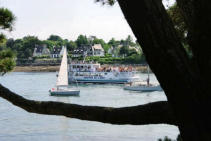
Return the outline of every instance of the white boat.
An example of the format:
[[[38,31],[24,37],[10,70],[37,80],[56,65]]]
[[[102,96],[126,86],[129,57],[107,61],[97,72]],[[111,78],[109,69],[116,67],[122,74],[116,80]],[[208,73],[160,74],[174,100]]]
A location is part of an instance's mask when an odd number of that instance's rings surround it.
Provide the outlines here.
[[[124,67],[100,67],[102,66],[98,63],[84,62],[75,62],[77,63],[71,62],[73,63],[69,64],[69,76],[68,74],[69,82],[72,83],[76,82],[81,83],[113,83],[120,84],[129,83],[135,81],[136,81],[139,79],[136,75],[136,73],[132,68],[131,66],[123,68]]]
[[[67,51],[65,47],[64,49],[63,56],[62,58],[61,65],[60,67],[58,76],[56,86],[57,87],[53,88],[50,90],[49,91],[52,96],[78,96],[80,92],[80,90],[74,89],[69,87],[68,82],[68,72],[67,55]]]
[[[161,91],[163,90],[159,84],[150,84],[149,71],[149,66],[148,69],[148,77],[145,83],[140,83],[142,82],[136,83],[138,82],[134,83],[130,83],[130,85],[124,87],[125,90],[137,91],[148,92],[157,91]]]
[[[157,91],[162,91],[162,89],[160,85],[154,85],[150,86],[146,85],[138,85],[136,86],[125,86],[124,88],[125,90],[138,91],[146,92]]]

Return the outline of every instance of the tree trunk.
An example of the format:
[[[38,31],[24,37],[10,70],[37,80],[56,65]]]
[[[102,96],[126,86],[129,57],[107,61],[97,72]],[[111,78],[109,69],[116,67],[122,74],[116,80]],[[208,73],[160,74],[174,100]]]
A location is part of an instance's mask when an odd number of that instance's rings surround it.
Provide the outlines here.
[[[183,140],[189,141],[197,141],[202,140],[206,141],[211,140],[211,132],[210,127],[211,123],[209,119],[211,119],[209,107],[210,107],[209,101],[210,99],[208,87],[204,87],[205,77],[201,78],[199,72],[200,68],[195,70],[196,66],[191,65],[191,61],[187,56],[183,47],[177,35],[173,25],[164,8],[160,0],[118,0],[125,17],[142,48],[150,67],[155,74],[162,87],[163,88],[168,99],[169,103],[172,107],[177,119],[179,123],[179,127]],[[208,57],[206,59],[204,58],[202,62],[208,58],[211,56],[210,52],[207,52],[205,55],[209,53]],[[203,36],[207,37],[207,34]],[[196,42],[202,42],[197,40]],[[209,87],[211,84],[207,84]]]

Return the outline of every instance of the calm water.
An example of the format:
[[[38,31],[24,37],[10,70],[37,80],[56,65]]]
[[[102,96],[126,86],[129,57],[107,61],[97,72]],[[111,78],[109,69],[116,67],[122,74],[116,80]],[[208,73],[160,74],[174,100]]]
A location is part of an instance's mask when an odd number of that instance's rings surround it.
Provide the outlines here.
[[[0,141],[44,141],[48,140],[55,141],[127,141],[157,141],[158,138],[162,138],[165,136],[175,139],[179,132],[177,127],[173,126],[160,124],[161,125],[146,125],[142,126],[126,125],[114,125],[97,122],[84,121],[75,119],[68,118],[61,116],[52,116],[29,113],[11,104],[0,97]],[[58,101],[86,105],[109,106],[118,107],[138,105],[161,100],[167,100],[163,92],[152,92],[148,93],[134,92],[123,90],[123,85],[94,85],[90,84],[84,85],[79,85],[80,91],[80,97],[55,97],[49,96],[48,90],[55,85],[56,79],[56,73],[10,73],[0,78],[0,83],[17,93],[29,99],[48,101]],[[144,79],[148,76],[145,74],[140,74],[140,78]],[[156,78],[151,74],[151,80],[155,82]]]

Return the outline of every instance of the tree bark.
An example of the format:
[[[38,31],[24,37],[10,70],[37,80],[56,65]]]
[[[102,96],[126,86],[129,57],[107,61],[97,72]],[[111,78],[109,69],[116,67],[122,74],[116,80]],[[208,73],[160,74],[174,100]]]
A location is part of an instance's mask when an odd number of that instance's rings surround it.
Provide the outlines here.
[[[118,124],[144,125],[147,124],[166,124],[177,125],[177,123],[170,106],[168,105],[167,101],[163,101],[151,103],[143,105],[136,106],[130,107],[115,108],[109,107],[89,106],[85,106],[74,104],[69,104],[60,102],[44,101],[40,101],[28,100],[12,92],[0,84],[0,97],[4,98],[13,104],[29,112],[34,113],[52,115],[62,115],[67,117],[80,119],[82,120],[97,121],[105,123]]]
[[[195,68],[198,69],[198,74],[201,80],[201,82],[205,88],[205,89],[209,89],[210,88],[211,80],[211,51],[210,47],[211,45],[211,16],[208,15],[208,13],[211,13],[211,7],[210,9],[211,1],[207,0],[200,0],[202,1],[196,0],[177,0],[178,5],[183,12],[182,13],[186,20],[185,21],[188,26],[188,33],[189,44],[192,50],[193,54],[193,59],[195,63],[194,65],[196,65]],[[210,98],[210,94],[208,93],[203,93],[203,94],[206,98]]]
[[[188,140],[194,141],[205,140],[203,141],[211,140],[210,132],[210,128],[211,122],[210,123],[211,116],[209,115],[210,99],[208,95],[209,92],[206,86],[210,86],[211,83],[205,85],[205,77],[201,78],[199,72],[200,68],[195,70],[196,67],[191,64],[191,60],[188,58],[183,46],[177,36],[176,32],[172,23],[166,12],[166,11],[160,0],[120,0],[118,1],[126,19],[142,48],[150,67],[155,74],[157,78],[165,92],[167,96],[169,104],[171,105],[179,124],[179,127],[183,140],[189,141]],[[199,56],[199,60],[201,59],[205,60],[205,58],[200,58],[203,56]],[[211,54],[210,53],[207,49],[207,53],[204,55]],[[188,23],[192,25],[192,20]],[[190,15],[194,17],[194,13]],[[205,37],[209,37],[206,34]],[[202,42],[197,40],[196,42]],[[189,19],[187,17],[187,22]]]

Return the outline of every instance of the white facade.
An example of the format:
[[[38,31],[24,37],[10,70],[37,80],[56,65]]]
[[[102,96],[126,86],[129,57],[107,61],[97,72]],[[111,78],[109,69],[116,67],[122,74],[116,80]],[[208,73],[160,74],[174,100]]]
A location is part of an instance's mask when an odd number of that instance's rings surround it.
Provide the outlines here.
[[[46,55],[50,56],[50,52],[46,45],[35,45],[34,52],[33,53],[33,57],[42,56],[42,55]]]
[[[92,46],[93,56],[104,56],[105,54],[105,52],[101,45],[102,44],[95,44]]]

